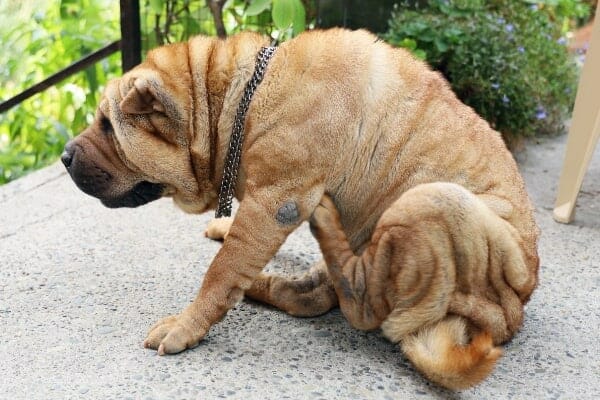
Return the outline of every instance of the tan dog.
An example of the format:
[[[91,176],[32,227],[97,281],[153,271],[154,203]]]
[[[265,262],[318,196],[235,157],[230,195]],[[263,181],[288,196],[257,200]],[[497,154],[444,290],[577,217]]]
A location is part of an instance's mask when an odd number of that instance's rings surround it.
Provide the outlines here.
[[[537,283],[537,230],[524,186],[514,161],[497,132],[455,97],[442,77],[402,49],[394,49],[367,32],[336,30],[308,32],[280,46],[268,65],[263,82],[258,86],[247,114],[240,170],[235,193],[240,202],[233,224],[209,227],[208,236],[228,236],[209,268],[196,300],[180,313],[156,323],[144,343],[161,354],[174,353],[196,346],[211,326],[246,294],[298,316],[317,316],[338,305],[353,326],[362,329],[382,328],[387,337],[402,344],[403,351],[428,378],[449,388],[464,388],[477,383],[489,373],[501,351],[493,346],[511,338],[523,322],[523,307]],[[256,54],[269,39],[248,32],[225,40],[203,37],[153,50],[142,64],[106,86],[94,124],[68,144],[62,159],[79,188],[111,207],[136,206],[169,195],[185,212],[198,213],[215,208],[232,126],[244,87],[253,72]],[[325,257],[303,277],[289,278],[260,272],[292,231],[309,218]]]

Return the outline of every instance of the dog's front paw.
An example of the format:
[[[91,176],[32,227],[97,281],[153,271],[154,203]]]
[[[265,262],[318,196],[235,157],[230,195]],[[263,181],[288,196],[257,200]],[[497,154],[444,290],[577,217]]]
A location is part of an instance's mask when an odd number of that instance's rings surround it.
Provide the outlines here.
[[[196,347],[203,338],[206,332],[195,324],[193,319],[183,314],[171,316],[163,319],[153,326],[144,342],[144,347],[157,350],[159,355],[172,354]]]
[[[227,236],[230,228],[233,222],[233,217],[224,217],[220,218],[217,218],[209,222],[205,231],[205,236],[211,239],[216,240],[224,240]]]

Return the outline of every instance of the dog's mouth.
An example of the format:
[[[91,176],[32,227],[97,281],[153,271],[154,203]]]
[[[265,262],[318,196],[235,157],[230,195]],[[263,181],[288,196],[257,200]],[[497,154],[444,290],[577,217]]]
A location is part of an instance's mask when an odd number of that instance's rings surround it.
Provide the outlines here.
[[[161,198],[165,189],[165,185],[146,181],[142,181],[135,185],[132,189],[117,197],[100,199],[103,205],[109,208],[114,208],[127,207],[132,208],[140,206]]]
[[[85,148],[75,142],[76,138],[66,145],[61,159],[69,174],[80,190],[87,194],[99,199],[104,206],[111,208],[129,207],[130,208],[137,207],[158,199],[167,194],[166,185],[150,182],[145,180],[135,183],[134,177],[126,174],[119,174],[118,168],[106,169],[111,166],[109,161],[102,150],[94,150],[90,152],[96,156],[93,160],[86,153]],[[129,188],[122,192],[124,186]]]

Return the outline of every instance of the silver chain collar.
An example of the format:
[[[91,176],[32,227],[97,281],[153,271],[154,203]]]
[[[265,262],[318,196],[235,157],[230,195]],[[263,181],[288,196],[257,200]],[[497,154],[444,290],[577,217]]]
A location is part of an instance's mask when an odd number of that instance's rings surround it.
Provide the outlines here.
[[[262,47],[257,56],[254,73],[246,86],[241,100],[238,106],[233,126],[220,189],[218,203],[215,215],[216,218],[227,217],[231,216],[231,212],[233,195],[237,179],[240,161],[242,145],[244,137],[244,132],[245,118],[253,95],[256,89],[263,79],[265,71],[269,61],[275,52],[276,47]]]

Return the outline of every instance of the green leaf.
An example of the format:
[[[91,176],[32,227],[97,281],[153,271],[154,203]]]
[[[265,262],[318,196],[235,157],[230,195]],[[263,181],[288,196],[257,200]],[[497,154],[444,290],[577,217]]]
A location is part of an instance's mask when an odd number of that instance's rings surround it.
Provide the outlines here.
[[[97,64],[94,65],[90,67],[89,67],[84,70],[84,73],[88,82],[89,88],[91,92],[96,92],[98,89],[97,68]]]
[[[434,40],[434,43],[437,49],[440,53],[443,53],[448,50],[448,46],[444,41],[439,38],[436,37]]]
[[[299,0],[294,0],[293,2],[294,8],[294,12],[292,24],[293,28],[293,34],[294,36],[302,32],[306,29],[306,12],[303,3]]]
[[[154,14],[162,14],[164,9],[164,0],[151,0],[149,1],[150,7],[151,9]]]
[[[272,15],[273,21],[275,25],[279,30],[283,30],[288,29],[293,22],[294,18],[294,0],[273,0]]]
[[[399,46],[410,50],[413,51],[417,49],[417,43],[414,39],[408,38],[403,38],[398,44]]]
[[[190,36],[191,35],[201,33],[201,27],[197,19],[188,15],[186,15],[181,17],[182,25],[186,28],[184,33],[187,35],[186,38]]]
[[[77,5],[77,1],[75,0],[61,0],[60,5],[60,16],[62,20],[67,19],[77,15],[77,11],[80,7]]]
[[[248,16],[253,16],[258,15],[271,6],[271,0],[252,0],[252,1],[248,7],[245,11],[245,15]]]
[[[420,49],[415,49],[413,52],[414,55],[418,58],[422,60],[426,60],[427,58],[427,53],[424,51]]]

